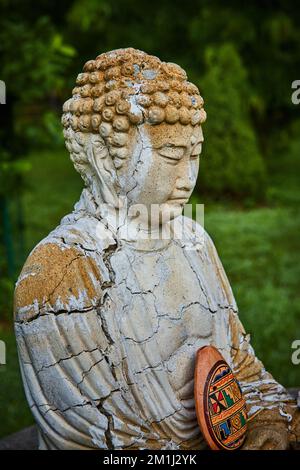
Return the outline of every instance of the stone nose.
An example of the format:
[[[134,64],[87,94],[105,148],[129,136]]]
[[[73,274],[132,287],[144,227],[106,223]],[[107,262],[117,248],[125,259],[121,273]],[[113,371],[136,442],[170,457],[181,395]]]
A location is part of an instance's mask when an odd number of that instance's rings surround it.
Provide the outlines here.
[[[187,191],[191,191],[193,188],[195,183],[195,179],[192,172],[190,167],[189,166],[185,169],[186,170],[182,169],[182,172],[178,177],[176,181],[176,187],[178,190]]]

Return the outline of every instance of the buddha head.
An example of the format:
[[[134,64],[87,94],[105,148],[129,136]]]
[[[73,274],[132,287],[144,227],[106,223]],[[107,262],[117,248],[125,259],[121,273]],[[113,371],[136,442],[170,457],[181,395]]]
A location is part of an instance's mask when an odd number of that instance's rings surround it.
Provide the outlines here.
[[[203,108],[203,100],[196,86],[187,81],[186,72],[176,64],[162,62],[158,58],[132,48],[116,50],[99,55],[95,60],[88,61],[79,75],[71,98],[64,104],[62,120],[67,147],[75,167],[79,172],[97,204],[105,203],[119,209],[126,201],[127,207],[142,205],[148,208],[152,205],[158,205],[160,214],[160,220],[165,221],[182,213],[183,206],[188,200],[195,186],[199,167],[199,157],[203,140],[201,125],[205,120],[206,114]]]

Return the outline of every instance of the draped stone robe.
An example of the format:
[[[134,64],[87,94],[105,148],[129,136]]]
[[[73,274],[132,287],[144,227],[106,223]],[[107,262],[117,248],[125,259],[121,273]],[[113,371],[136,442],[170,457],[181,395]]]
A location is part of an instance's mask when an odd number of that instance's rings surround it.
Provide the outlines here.
[[[184,217],[176,218],[177,226],[184,227],[185,241],[174,238],[144,245],[120,240],[93,211],[84,195],[73,213],[65,217],[59,226],[35,248],[28,258],[16,286],[15,299],[15,325],[22,375],[28,402],[39,428],[41,449],[201,449],[205,446],[196,418],[193,395],[195,354],[200,347],[211,344],[218,348],[235,372],[245,395],[250,415],[260,408],[281,407],[289,398],[284,389],[271,376],[256,357],[238,317],[237,307],[227,278],[211,239],[199,225]]]

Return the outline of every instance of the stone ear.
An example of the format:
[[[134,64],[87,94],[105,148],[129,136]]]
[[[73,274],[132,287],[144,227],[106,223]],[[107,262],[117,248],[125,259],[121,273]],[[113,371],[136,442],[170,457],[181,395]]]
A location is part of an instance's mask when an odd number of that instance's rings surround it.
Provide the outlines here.
[[[116,172],[111,156],[109,155],[109,151],[104,140],[100,135],[94,136],[92,135],[90,139],[87,143],[86,151],[87,159],[89,163],[96,175],[98,180],[98,189],[100,190],[102,201],[115,207],[119,207],[118,197],[116,189],[116,183],[117,179]]]
[[[86,150],[87,159],[90,164],[98,174],[98,170],[103,170],[103,161],[109,156],[109,152],[105,142],[103,138],[100,135],[94,136],[93,133],[87,141]]]
[[[94,157],[94,158],[101,159],[106,158],[108,155],[108,148],[106,143],[103,137],[102,138],[99,134],[97,135],[91,134],[90,142]]]

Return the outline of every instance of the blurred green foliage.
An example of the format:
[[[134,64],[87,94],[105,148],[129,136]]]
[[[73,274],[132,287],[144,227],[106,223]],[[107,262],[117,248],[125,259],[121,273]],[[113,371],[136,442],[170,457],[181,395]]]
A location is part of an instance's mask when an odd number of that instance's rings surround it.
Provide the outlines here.
[[[202,85],[207,101],[206,110],[209,117],[205,129],[205,138],[207,142],[204,147],[200,177],[198,181],[199,190],[206,190],[216,197],[220,197],[226,194],[243,199],[257,201],[264,196],[266,179],[264,162],[258,146],[255,132],[251,124],[249,113],[249,88],[246,71],[234,45],[227,43],[222,45],[207,47],[205,55],[207,72],[202,81]]]
[[[214,198],[229,197],[238,198],[247,205],[263,200],[267,190],[268,162],[267,155],[271,155],[274,142],[273,136],[284,128],[288,129],[296,114],[295,106],[290,103],[291,84],[300,69],[300,58],[298,51],[300,36],[299,21],[300,15],[292,0],[257,0],[252,2],[230,0],[225,3],[220,0],[195,0],[184,4],[179,0],[161,2],[153,0],[151,6],[138,0],[67,0],[58,4],[48,0],[42,0],[37,3],[32,0],[0,0],[1,15],[0,32],[1,79],[7,83],[6,119],[1,119],[0,134],[1,143],[0,162],[5,161],[6,168],[11,160],[10,176],[15,175],[21,190],[24,164],[12,164],[16,159],[23,158],[27,150],[33,147],[60,145],[62,141],[59,119],[62,102],[69,96],[77,74],[86,60],[113,48],[132,46],[143,49],[166,60],[177,62],[187,69],[191,79],[197,83],[205,99],[208,116],[206,127],[207,144],[204,148],[203,172],[198,187],[200,191]],[[16,184],[14,178],[5,178],[5,191],[10,180],[11,193],[15,191]]]
[[[46,146],[61,143],[59,118],[63,101],[69,97],[77,75],[86,61],[105,51],[121,47],[136,47],[157,55],[164,60],[176,62],[186,68],[192,81],[197,83],[205,100],[209,118],[206,125],[207,147],[205,151],[204,171],[199,184],[201,191],[214,197],[231,197],[253,203],[263,200],[266,192],[268,169],[267,155],[272,153],[274,133],[288,127],[297,114],[291,102],[291,84],[300,69],[298,47],[300,40],[300,13],[292,0],[257,0],[250,2],[239,0],[196,0],[182,4],[181,0],[153,1],[149,4],[140,0],[67,0],[58,4],[48,0],[41,0],[37,3],[32,0],[0,0],[1,13],[0,30],[1,79],[7,83],[8,97],[6,108],[10,107],[10,117],[0,130],[1,150],[5,149],[13,160],[24,155],[27,148]],[[6,158],[0,153],[0,160]],[[22,164],[18,169],[22,172]]]

